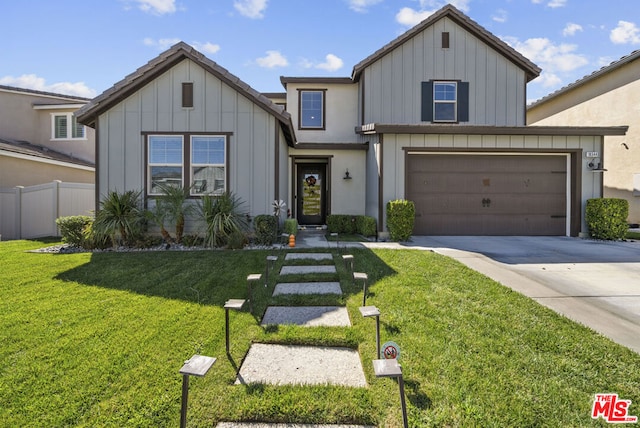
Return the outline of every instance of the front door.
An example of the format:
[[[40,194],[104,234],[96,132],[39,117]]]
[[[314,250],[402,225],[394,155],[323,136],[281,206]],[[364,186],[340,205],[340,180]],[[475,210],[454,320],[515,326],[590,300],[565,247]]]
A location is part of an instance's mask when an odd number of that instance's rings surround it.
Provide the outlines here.
[[[297,164],[297,193],[296,197],[297,219],[299,224],[304,225],[321,225],[325,223],[326,190],[326,164],[316,163],[318,164]]]

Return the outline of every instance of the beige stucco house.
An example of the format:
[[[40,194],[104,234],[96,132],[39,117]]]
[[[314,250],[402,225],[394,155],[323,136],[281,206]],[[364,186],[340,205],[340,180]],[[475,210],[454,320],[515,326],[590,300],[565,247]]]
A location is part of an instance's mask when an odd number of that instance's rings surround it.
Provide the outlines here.
[[[603,190],[603,197],[623,198],[629,201],[629,223],[640,223],[640,49],[547,96],[529,106],[527,112],[527,120],[529,124],[558,126],[575,125],[600,126],[627,125],[629,129],[626,135],[610,135],[605,137],[603,150],[591,154],[595,170],[594,174],[602,176]]]
[[[385,206],[389,200],[406,198],[417,203],[416,234],[470,235],[577,235],[587,232],[583,214],[587,199],[602,196],[602,175],[590,172],[587,152],[602,151],[604,136],[624,136],[627,127],[526,126],[526,84],[541,73],[538,67],[454,7],[449,5],[356,64],[350,77],[281,77],[285,93],[260,94],[184,42],[176,45],[119,82],[77,112],[78,121],[96,129],[97,163],[97,196],[111,190],[143,190],[147,200],[158,194],[158,183],[170,182],[190,188],[192,197],[230,190],[246,202],[251,215],[271,213],[273,200],[283,199],[301,225],[323,224],[328,214],[365,214],[376,218],[381,236],[386,235]]]
[[[73,113],[89,101],[85,98],[51,93],[7,86],[0,86],[0,189],[12,188],[16,186],[30,186],[59,180],[64,182],[93,183],[95,171],[94,166],[94,130],[76,123]]]

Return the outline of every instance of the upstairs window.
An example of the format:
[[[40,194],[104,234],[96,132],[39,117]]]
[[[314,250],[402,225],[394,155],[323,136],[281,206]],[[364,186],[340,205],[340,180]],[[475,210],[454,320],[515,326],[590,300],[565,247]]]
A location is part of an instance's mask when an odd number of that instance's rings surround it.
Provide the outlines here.
[[[433,82],[433,122],[457,122],[457,82]]]
[[[469,121],[469,82],[447,81],[437,80],[439,81],[432,81],[422,82],[422,107],[421,120],[425,122],[440,123],[456,123]]]
[[[325,90],[299,90],[299,129],[325,129],[325,105],[324,100]]]
[[[78,123],[73,113],[56,113],[52,115],[52,139],[62,139],[66,140],[77,139],[85,139],[85,127],[81,124]]]

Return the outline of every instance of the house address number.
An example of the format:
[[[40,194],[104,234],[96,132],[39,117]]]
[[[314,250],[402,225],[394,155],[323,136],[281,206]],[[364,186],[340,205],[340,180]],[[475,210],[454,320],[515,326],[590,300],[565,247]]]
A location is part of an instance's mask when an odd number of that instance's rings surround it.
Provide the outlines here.
[[[590,151],[586,152],[586,157],[589,158],[594,158],[599,157],[599,152],[595,151]]]

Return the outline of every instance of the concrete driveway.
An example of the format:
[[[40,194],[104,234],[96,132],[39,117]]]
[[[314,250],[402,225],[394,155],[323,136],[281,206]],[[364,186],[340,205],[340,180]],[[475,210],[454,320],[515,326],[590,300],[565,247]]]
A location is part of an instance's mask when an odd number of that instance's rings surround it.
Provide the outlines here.
[[[640,354],[640,242],[612,242],[566,237],[412,237],[412,242],[402,246],[429,249],[456,259],[471,268],[590,328],[635,351]]]

